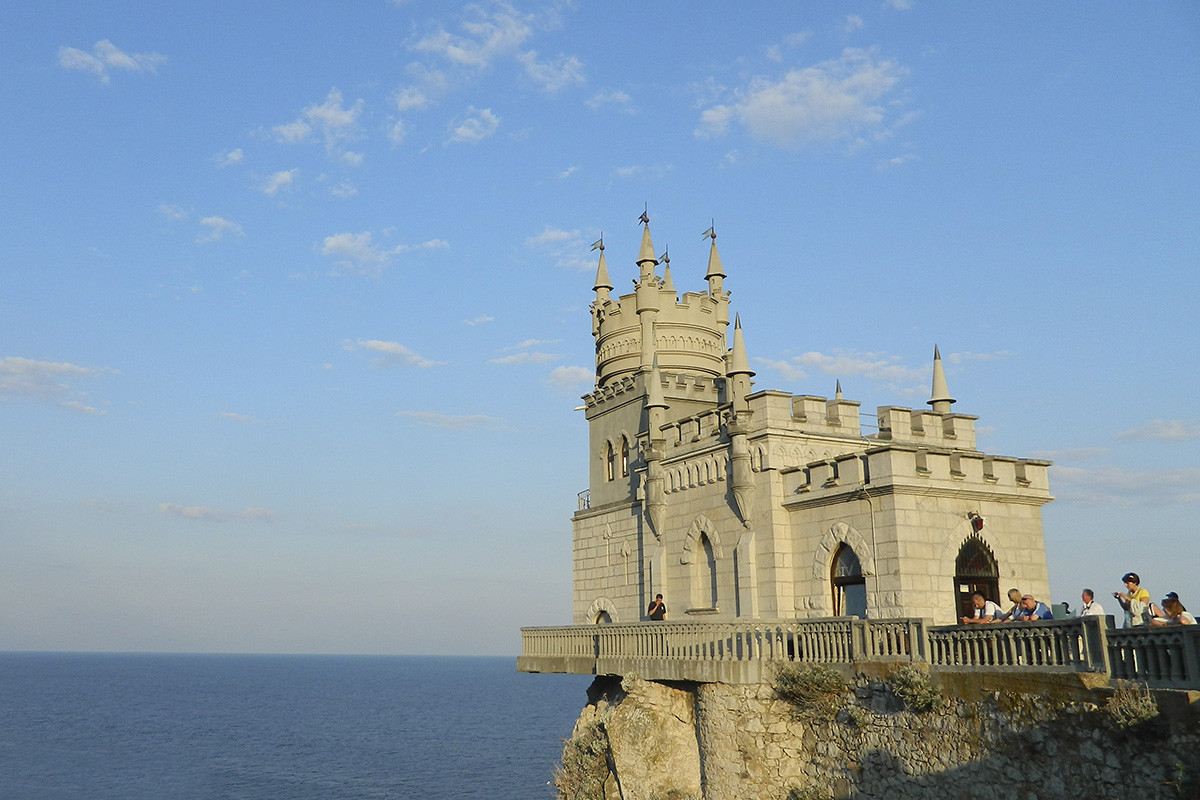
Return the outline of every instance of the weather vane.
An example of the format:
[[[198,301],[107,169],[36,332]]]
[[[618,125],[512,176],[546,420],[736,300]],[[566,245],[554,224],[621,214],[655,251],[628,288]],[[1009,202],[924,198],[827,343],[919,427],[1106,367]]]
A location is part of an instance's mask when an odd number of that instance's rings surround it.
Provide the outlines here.
[[[595,242],[591,246],[591,251],[594,251],[598,249],[603,252],[605,248],[603,241],[603,233],[601,230],[600,238]]]
[[[715,241],[716,237],[715,230],[715,219],[713,219],[709,229],[708,229],[702,233],[702,238],[709,237]]]
[[[648,211],[648,204],[647,202],[642,213],[638,219],[638,221],[647,226],[649,222]]]

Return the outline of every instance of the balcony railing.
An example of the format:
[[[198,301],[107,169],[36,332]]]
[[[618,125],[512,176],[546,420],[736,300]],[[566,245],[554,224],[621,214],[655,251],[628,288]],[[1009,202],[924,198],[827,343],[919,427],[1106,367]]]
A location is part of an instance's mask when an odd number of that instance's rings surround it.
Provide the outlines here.
[[[979,670],[1105,673],[1116,679],[1138,680],[1158,688],[1200,688],[1200,625],[1116,630],[1109,616],[1041,622],[933,627],[920,619],[875,619],[834,618],[804,621],[666,622],[527,628],[522,629],[523,647],[517,666],[521,671],[624,675],[634,672],[648,679],[746,683],[768,679],[775,664],[793,662],[854,665],[864,662],[922,662],[941,670]]]

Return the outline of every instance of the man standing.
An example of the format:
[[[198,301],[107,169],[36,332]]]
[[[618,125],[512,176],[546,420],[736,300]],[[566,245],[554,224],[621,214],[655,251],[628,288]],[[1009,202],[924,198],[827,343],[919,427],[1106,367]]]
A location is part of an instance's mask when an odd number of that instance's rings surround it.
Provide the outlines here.
[[[667,610],[663,600],[663,596],[661,593],[656,595],[655,599],[649,606],[647,612],[648,616],[651,621],[665,621]]]
[[[974,610],[973,616],[965,616],[960,619],[963,624],[988,623],[995,621],[1001,612],[997,604],[991,601],[986,599],[982,593],[977,592],[972,595]]]

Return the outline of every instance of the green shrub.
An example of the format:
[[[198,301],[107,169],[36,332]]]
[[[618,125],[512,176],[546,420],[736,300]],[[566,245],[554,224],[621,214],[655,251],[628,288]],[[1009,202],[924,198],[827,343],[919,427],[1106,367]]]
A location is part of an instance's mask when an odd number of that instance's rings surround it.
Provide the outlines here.
[[[846,723],[855,727],[862,728],[871,723],[873,716],[870,710],[857,705],[851,705],[846,710],[845,715]]]
[[[942,707],[945,703],[945,699],[940,690],[933,682],[928,672],[914,665],[907,665],[895,671],[889,676],[888,681],[893,694],[903,700],[909,709],[920,712],[934,710]]]
[[[773,687],[777,697],[791,704],[797,711],[830,717],[834,716],[844,703],[848,690],[848,685],[840,673],[834,669],[826,666],[805,664],[783,667],[776,674]]]

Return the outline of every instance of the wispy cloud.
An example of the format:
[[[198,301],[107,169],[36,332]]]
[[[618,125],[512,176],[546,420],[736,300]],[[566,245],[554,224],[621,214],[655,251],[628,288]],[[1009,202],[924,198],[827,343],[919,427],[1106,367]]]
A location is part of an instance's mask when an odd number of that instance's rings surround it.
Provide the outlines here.
[[[224,522],[233,519],[241,519],[261,521],[269,521],[278,517],[277,512],[260,508],[248,508],[240,512],[231,512],[203,506],[183,506],[172,503],[161,503],[158,507],[159,513],[165,516],[177,517],[187,519],[220,522]]]
[[[200,224],[208,228],[208,233],[197,236],[197,242],[204,243],[219,241],[223,239],[227,234],[237,236],[244,236],[243,230],[239,224],[218,216],[210,216],[200,220]]]
[[[506,356],[489,359],[488,363],[499,365],[512,365],[545,363],[559,360],[562,356],[555,354],[540,352],[522,352],[511,354]]]
[[[545,380],[546,384],[559,391],[568,392],[583,392],[595,384],[595,370],[579,366],[559,366],[550,372]]]
[[[376,354],[371,364],[379,368],[386,368],[398,366],[414,366],[420,368],[426,368],[447,363],[430,360],[396,342],[377,340],[360,340],[345,345],[345,349],[352,351],[360,349]]]
[[[102,84],[110,84],[110,72],[114,70],[155,73],[158,67],[166,62],[166,57],[157,53],[139,53],[129,54],[120,50],[107,39],[96,42],[91,53],[71,47],[61,46],[58,52],[58,64],[65,69],[90,72],[97,76]]]
[[[417,250],[432,250],[449,248],[449,244],[440,238],[413,245],[401,244],[388,248],[376,245],[370,232],[351,233],[347,232],[326,237],[321,246],[322,255],[333,258],[339,266],[354,274],[370,276],[378,276],[397,254]]]
[[[224,168],[240,164],[244,159],[244,152],[239,148],[218,155],[213,159],[219,168]]]
[[[633,114],[637,112],[632,103],[632,97],[624,91],[607,89],[597,92],[590,98],[586,102],[587,107],[595,111],[599,111],[603,109],[613,109],[625,114]]]
[[[421,411],[398,411],[397,416],[409,418],[425,426],[450,430],[484,429],[495,430],[508,430],[509,426],[503,421],[497,418],[481,414],[469,415],[451,415],[437,412]]]
[[[290,170],[276,172],[271,175],[259,186],[259,190],[264,194],[268,196],[275,196],[282,190],[290,188],[299,175],[299,170],[294,168]]]
[[[465,319],[461,322],[469,326],[475,326],[488,323],[494,321],[494,317],[487,315],[480,315],[472,319]]]
[[[577,57],[562,55],[548,61],[539,60],[536,52],[532,50],[518,55],[518,60],[524,65],[527,75],[547,93],[555,93],[569,86],[584,84],[583,64]]]
[[[359,99],[349,107],[345,106],[341,92],[335,88],[330,90],[323,103],[311,105],[303,109],[299,117],[291,122],[274,126],[271,131],[276,140],[283,143],[303,143],[317,139],[323,142],[329,155],[343,160],[347,153],[342,150],[343,145],[360,137],[361,131],[359,120],[364,107],[364,101]],[[355,165],[353,161],[361,156],[351,153],[350,165]]]
[[[893,92],[909,71],[895,62],[880,58],[872,51],[847,47],[838,58],[788,72],[778,79],[756,78],[744,87],[721,91],[724,101],[703,109],[696,135],[702,138],[724,137],[735,124],[742,127],[754,138],[784,148],[796,148],[815,141],[834,141],[873,131],[885,132]]]
[[[88,414],[102,414],[106,412],[86,403],[87,394],[75,388],[76,382],[111,374],[120,375],[118,371],[109,368],[80,366],[65,362],[49,362],[11,356],[0,358],[0,398],[17,397],[39,402],[51,403],[67,410]]]
[[[1200,439],[1200,420],[1168,419],[1170,420],[1157,419],[1137,428],[1119,433],[1118,438],[1128,440],[1181,441]]]
[[[925,379],[930,373],[929,368],[913,368],[903,365],[899,357],[878,353],[859,353],[836,349],[830,354],[809,352],[783,360],[755,359],[756,361],[781,372],[786,380],[799,380],[808,377],[808,370],[815,370],[827,375],[838,377],[860,376],[871,380],[894,384],[906,384]]]
[[[450,135],[446,143],[458,143],[475,144],[495,134],[500,124],[500,118],[489,109],[477,109],[471,106],[461,117],[450,123]]]
[[[1051,469],[1051,483],[1060,502],[1093,506],[1110,505],[1125,507],[1200,503],[1200,469],[1190,468],[1139,471],[1106,466],[1089,469],[1054,465]]]
[[[180,206],[167,204],[160,204],[157,209],[157,213],[168,220],[177,221],[185,220],[188,216],[188,212]]]
[[[543,254],[554,262],[556,266],[581,271],[596,268],[596,262],[589,258],[589,244],[578,229],[568,230],[547,226],[539,233],[526,238],[526,245]]]
[[[250,415],[233,412],[223,412],[218,414],[219,418],[239,423],[253,425],[264,425],[264,422]]]

